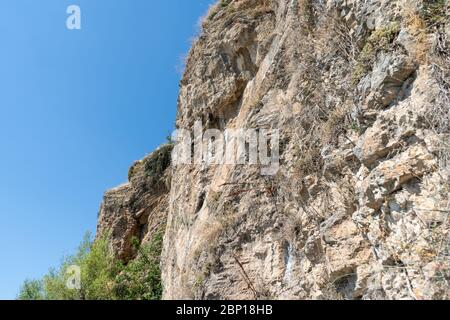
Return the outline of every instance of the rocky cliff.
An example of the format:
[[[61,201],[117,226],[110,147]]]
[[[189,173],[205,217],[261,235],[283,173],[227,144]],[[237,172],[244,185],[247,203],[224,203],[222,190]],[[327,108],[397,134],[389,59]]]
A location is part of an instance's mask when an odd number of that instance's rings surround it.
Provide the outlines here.
[[[157,232],[165,231],[161,265],[165,299],[450,299],[449,223],[450,157],[450,32],[448,0],[224,0],[213,6],[204,20],[202,32],[190,51],[180,89],[176,127],[193,133],[196,121],[201,121],[203,128],[224,132],[231,129],[256,129],[279,133],[279,170],[270,175],[262,175],[261,164],[171,164],[172,144],[166,145],[132,166],[127,184],[107,192],[100,211],[98,233],[111,232],[111,241],[118,256],[126,262],[135,257],[131,240],[147,241]]]

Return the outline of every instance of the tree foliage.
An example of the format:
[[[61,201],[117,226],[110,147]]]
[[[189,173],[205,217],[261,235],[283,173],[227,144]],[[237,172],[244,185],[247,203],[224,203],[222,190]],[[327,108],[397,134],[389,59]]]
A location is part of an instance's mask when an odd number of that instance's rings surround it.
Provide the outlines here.
[[[136,259],[125,265],[115,257],[109,245],[108,236],[104,236],[92,242],[89,233],[85,236],[76,253],[63,259],[59,268],[51,269],[41,280],[26,280],[21,288],[17,298],[21,300],[160,300],[162,295],[161,274],[159,263],[162,244],[162,234],[158,232],[150,243],[137,247],[139,253]],[[73,274],[68,271],[71,266],[79,266],[80,274],[80,287],[76,289],[70,289],[67,284]]]
[[[129,263],[120,274],[116,277],[115,286],[115,294],[119,299],[130,300],[160,300],[162,295],[161,275],[160,266],[160,259],[163,237],[162,233],[157,233],[151,242],[141,247],[136,241],[136,245],[139,253],[137,258]]]

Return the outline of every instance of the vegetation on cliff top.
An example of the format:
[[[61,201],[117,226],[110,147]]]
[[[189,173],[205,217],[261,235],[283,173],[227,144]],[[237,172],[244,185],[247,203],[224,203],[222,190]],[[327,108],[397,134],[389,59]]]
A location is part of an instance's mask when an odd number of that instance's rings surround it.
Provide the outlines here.
[[[170,166],[171,160],[171,153],[174,147],[173,141],[168,140],[168,142],[142,161],[138,161],[133,164],[130,168],[128,174],[128,180],[131,181],[141,169],[143,165],[145,176],[149,178],[152,184],[156,183],[163,175],[166,169]]]

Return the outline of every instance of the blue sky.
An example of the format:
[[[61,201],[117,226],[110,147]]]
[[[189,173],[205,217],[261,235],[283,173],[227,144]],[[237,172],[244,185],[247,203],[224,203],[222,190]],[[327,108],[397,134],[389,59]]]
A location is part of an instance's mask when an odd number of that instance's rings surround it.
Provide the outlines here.
[[[199,18],[207,9],[212,0],[160,0],[1,0],[0,5],[0,282],[0,299],[14,299],[24,279],[41,277],[50,267],[58,265],[62,257],[73,252],[86,231],[95,232],[97,214],[103,191],[126,181],[128,168],[133,161],[141,158],[165,141],[165,137],[172,131],[175,116],[181,60],[190,47],[190,38],[195,35]],[[67,30],[66,25],[66,8],[72,4],[80,5],[82,15],[82,30]]]

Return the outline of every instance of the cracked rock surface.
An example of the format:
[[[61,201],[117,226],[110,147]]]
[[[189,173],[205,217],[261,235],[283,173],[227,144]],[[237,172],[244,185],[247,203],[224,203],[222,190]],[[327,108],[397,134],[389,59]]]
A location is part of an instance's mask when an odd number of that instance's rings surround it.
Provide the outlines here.
[[[165,165],[152,174],[146,164],[158,151],[133,166],[129,183],[105,193],[99,218],[99,234],[110,229],[114,249],[125,262],[133,258],[132,236],[147,242],[156,230],[165,230],[161,267],[165,299],[450,299],[449,230],[450,59],[449,44],[450,38],[448,3],[440,1],[442,7],[429,17],[430,1],[408,0],[235,0],[221,2],[211,9],[203,24],[203,31],[191,49],[180,87],[176,127],[192,131],[195,120],[201,120],[205,129],[260,128],[280,131],[280,170],[274,176],[262,176],[260,165]]]

